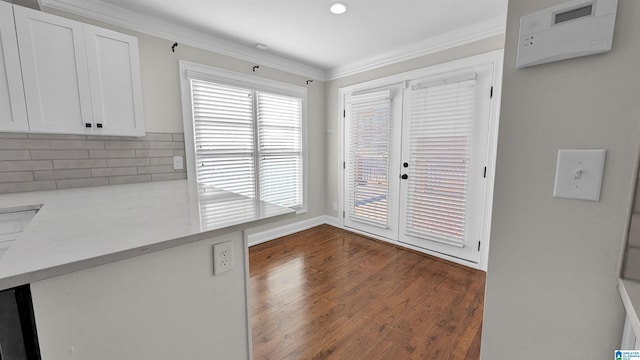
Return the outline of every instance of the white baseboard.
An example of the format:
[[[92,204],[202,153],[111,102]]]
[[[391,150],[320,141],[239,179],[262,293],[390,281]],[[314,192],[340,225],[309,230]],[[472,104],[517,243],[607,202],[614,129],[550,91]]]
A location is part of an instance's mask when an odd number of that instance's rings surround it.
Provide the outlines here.
[[[324,216],[325,220],[325,223],[332,226],[336,227],[341,228],[341,226],[338,218],[326,215]]]
[[[324,224],[328,224],[327,220],[328,216],[319,216],[312,218],[281,226],[260,232],[254,233],[248,235],[248,245],[249,247],[282,237],[288,235]]]

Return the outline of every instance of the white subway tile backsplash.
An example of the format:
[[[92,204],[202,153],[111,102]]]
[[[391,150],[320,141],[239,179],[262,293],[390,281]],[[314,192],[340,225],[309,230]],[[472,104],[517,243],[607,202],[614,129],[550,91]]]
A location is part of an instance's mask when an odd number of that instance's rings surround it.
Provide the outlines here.
[[[0,161],[0,172],[23,171],[45,170],[49,170],[53,169],[52,160],[31,160],[29,161]]]
[[[182,179],[186,179],[186,171],[173,171],[173,156],[185,156],[183,133],[148,133],[143,137],[119,137],[97,136],[0,133],[0,193],[45,190],[60,188],[95,186]]]
[[[51,140],[51,149],[58,149],[62,150],[71,149],[105,149],[105,141],[85,140]]]
[[[164,157],[173,156],[174,153],[173,150],[167,149],[168,150],[162,149],[158,150],[136,150],[136,156],[139,157],[149,158],[156,157]]]
[[[107,167],[118,167],[139,166],[146,166],[150,165],[150,158],[128,158],[124,159],[107,159]]]
[[[86,138],[89,140],[98,140],[119,141],[131,141],[138,140],[141,138],[139,137],[117,136],[109,136],[95,135],[91,135]]]
[[[0,151],[0,161],[5,160],[29,160],[31,159],[31,155],[29,150],[4,150]]]
[[[155,142],[153,141],[148,143],[149,147],[149,149],[184,149],[184,142]]]
[[[180,172],[166,173],[152,174],[152,181],[161,181],[176,180],[180,180],[188,178],[186,172],[182,171]]]
[[[89,157],[89,150],[31,150],[31,159],[36,160],[42,160],[65,159],[85,159]]]
[[[36,180],[63,180],[68,179],[87,178],[91,177],[91,169],[73,169],[71,170],[57,170],[39,171],[35,171],[33,174]]]
[[[141,140],[148,141],[172,141],[173,137],[172,134],[168,133],[147,133],[145,136],[140,138]]]
[[[44,140],[22,139],[2,139],[0,142],[0,150],[11,149],[22,149],[26,150],[37,149],[51,149],[51,144],[50,140]]]
[[[171,165],[159,165],[155,166],[138,167],[138,174],[145,174],[164,173],[173,172],[173,166]]]
[[[55,181],[31,181],[27,182],[6,183],[0,184],[0,193],[7,193],[26,192],[31,191],[52,190],[56,188],[56,184]]]
[[[26,136],[30,139],[37,139],[58,140],[83,140],[87,139],[87,136],[83,135],[75,135],[55,134],[29,134]]]
[[[98,186],[102,186],[109,185],[108,178],[105,177],[101,178],[93,178],[77,179],[57,180],[56,183],[58,189],[71,188],[83,187]]]
[[[33,172],[0,172],[0,183],[17,182],[30,182],[34,180],[34,177]]]
[[[117,168],[107,168],[91,169],[91,175],[94,177],[106,177],[113,176],[130,175],[134,175],[138,174],[136,167],[119,167]]]
[[[23,133],[4,133],[0,132],[0,139],[27,139],[27,134]]]
[[[150,164],[148,165],[172,165],[173,163],[173,157],[163,157],[161,158],[150,158]]]
[[[109,177],[109,184],[112,185],[124,184],[135,183],[148,182],[152,181],[152,178],[150,174],[149,174],[144,175],[121,176],[119,176]]]
[[[53,164],[55,169],[70,169],[93,168],[102,168],[107,167],[106,159],[74,159],[72,160],[53,160]]]
[[[105,141],[105,149],[149,149],[149,143],[144,141]]]
[[[136,158],[135,150],[131,149],[111,149],[109,150],[89,150],[89,157],[92,158]]]

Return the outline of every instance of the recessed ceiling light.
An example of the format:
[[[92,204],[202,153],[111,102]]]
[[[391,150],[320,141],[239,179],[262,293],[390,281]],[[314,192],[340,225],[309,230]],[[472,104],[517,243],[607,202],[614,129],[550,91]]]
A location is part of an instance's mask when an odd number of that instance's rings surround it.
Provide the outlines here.
[[[346,3],[340,2],[335,2],[337,3],[332,3],[330,6],[330,12],[333,14],[338,15],[343,14],[347,11],[348,7]]]
[[[256,43],[255,46],[257,48],[261,50],[267,50],[268,48],[269,47],[265,44],[260,43]]]

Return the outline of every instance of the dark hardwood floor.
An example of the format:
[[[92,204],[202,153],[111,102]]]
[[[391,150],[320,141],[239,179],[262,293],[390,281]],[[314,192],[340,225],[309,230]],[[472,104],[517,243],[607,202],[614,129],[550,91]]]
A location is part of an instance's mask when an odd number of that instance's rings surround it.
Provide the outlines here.
[[[484,273],[377,241],[326,225],[321,226],[249,248],[253,349],[255,359],[340,359],[344,360],[373,359],[479,359],[485,277]]]

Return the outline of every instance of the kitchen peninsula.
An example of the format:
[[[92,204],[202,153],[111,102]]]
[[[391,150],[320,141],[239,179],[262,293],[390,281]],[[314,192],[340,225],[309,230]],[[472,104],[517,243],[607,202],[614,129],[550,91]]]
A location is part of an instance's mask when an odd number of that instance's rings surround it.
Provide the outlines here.
[[[198,188],[186,180],[0,195],[0,211],[4,213],[37,209],[37,213],[0,259],[0,290],[30,283],[36,324],[42,359],[203,359],[207,358],[248,359],[251,353],[247,284],[248,270],[245,229],[294,215],[293,210],[213,188]],[[228,241],[231,247],[231,270],[214,276],[213,246]]]

